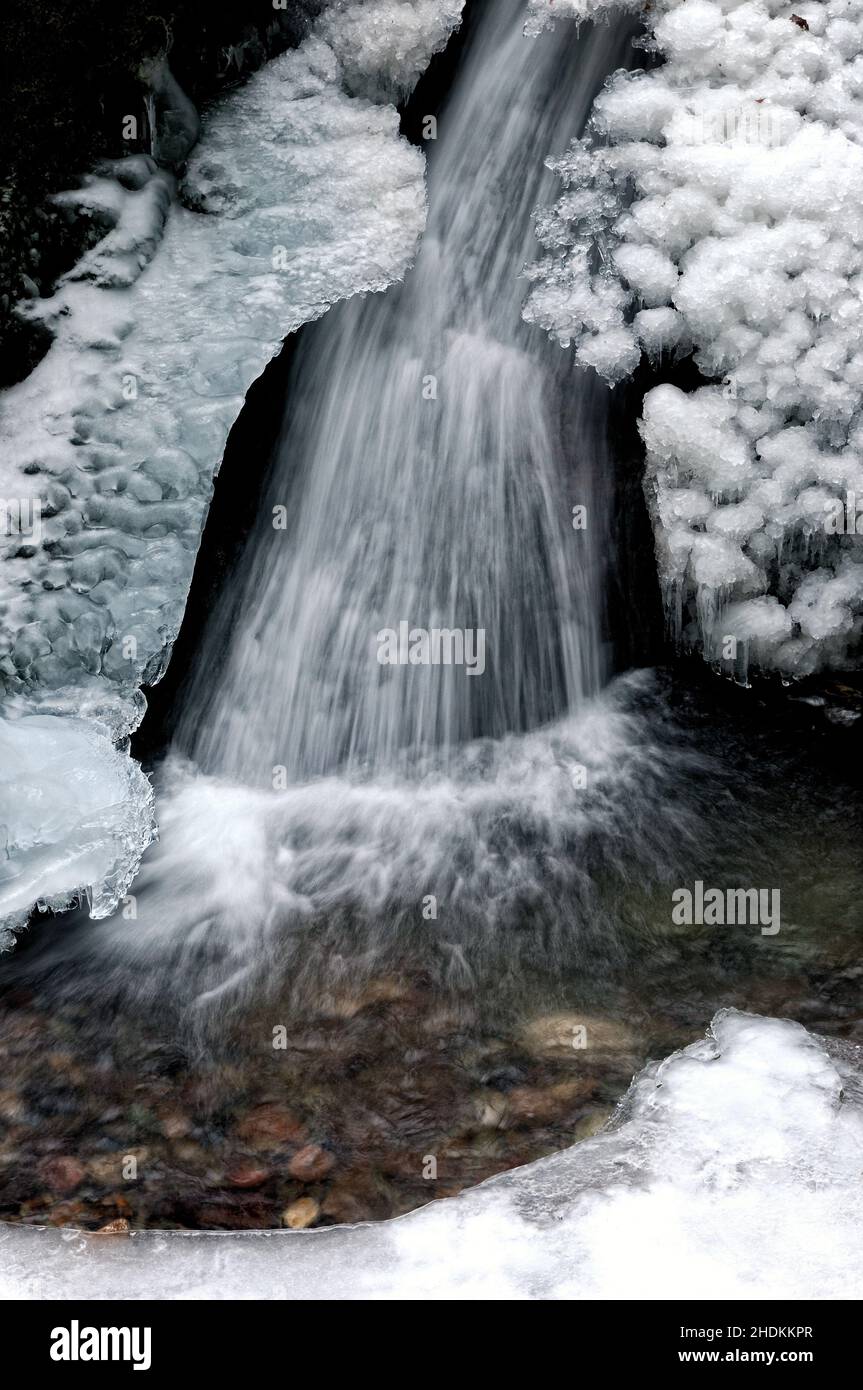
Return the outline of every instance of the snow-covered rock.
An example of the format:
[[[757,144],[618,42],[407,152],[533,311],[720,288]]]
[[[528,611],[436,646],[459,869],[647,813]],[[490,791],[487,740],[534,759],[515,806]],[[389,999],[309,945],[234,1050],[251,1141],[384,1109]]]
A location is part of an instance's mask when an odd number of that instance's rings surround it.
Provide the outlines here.
[[[547,254],[528,271],[533,281],[524,312],[612,382],[629,375],[644,351],[659,368],[690,350],[709,385],[690,393],[662,385],[646,396],[642,426],[647,456],[647,486],[669,619],[677,638],[744,678],[750,663],[794,676],[856,660],[863,631],[863,547],[854,522],[863,484],[863,215],[859,195],[863,172],[863,0],[786,4],[773,0],[661,0],[645,16],[665,63],[649,72],[617,73],[596,101],[589,134],[554,165],[565,187],[558,204],[540,213],[536,227]],[[582,9],[581,4],[533,5],[535,19]]]
[[[0,1227],[0,1294],[6,1298],[407,1299],[853,1299],[863,1294],[863,1207],[859,1179],[863,1153],[863,1092],[860,1048],[817,1038],[795,1023],[727,1011],[717,1014],[707,1037],[640,1073],[605,1132],[576,1146],[399,1219],[371,1225],[303,1232],[210,1234],[144,1232],[113,1241],[60,1231]]]

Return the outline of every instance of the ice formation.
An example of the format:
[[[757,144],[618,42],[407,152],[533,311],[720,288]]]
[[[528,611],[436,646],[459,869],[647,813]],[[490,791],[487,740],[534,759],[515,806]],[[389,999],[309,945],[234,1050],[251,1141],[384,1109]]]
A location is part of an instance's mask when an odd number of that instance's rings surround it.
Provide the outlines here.
[[[406,89],[458,19],[458,4],[423,5],[412,26],[403,23],[404,5],[357,7],[322,17],[300,48],[280,56],[203,115],[201,143],[189,159],[178,201],[172,176],[145,155],[105,164],[61,200],[111,229],[60,282],[51,298],[29,301],[26,312],[51,328],[53,345],[29,378],[0,395],[0,616],[0,683],[6,715],[91,716],[122,740],[141,718],[140,683],[159,677],[180,623],[215,472],[246,392],[289,333],[343,297],[388,286],[410,265],[425,218],[424,156],[399,135],[397,111],[348,94],[334,44],[347,52],[355,8],[369,9],[378,27],[376,41],[352,57],[352,73],[389,74],[393,88]],[[3,810],[11,845],[19,844],[15,807]],[[140,841],[127,847],[133,868],[151,833],[142,823]],[[69,862],[68,891],[85,887]],[[391,53],[385,39],[390,15],[394,35]]]
[[[537,231],[546,253],[534,267],[524,315],[576,350],[576,360],[616,382],[632,372],[644,353],[661,368],[689,351],[709,384],[688,393],[669,383],[647,393],[643,417],[648,493],[668,614],[677,638],[744,679],[750,664],[792,676],[853,662],[863,630],[863,556],[855,523],[863,490],[863,219],[859,191],[863,177],[863,2],[850,0],[787,4],[772,0],[662,0],[645,15],[664,63],[653,71],[615,74],[595,103],[591,132],[554,165],[565,187],[561,198],[538,215]],[[533,4],[534,21],[576,12],[585,6]]]
[[[604,1133],[559,1153],[393,1221],[317,1231],[243,1234],[144,1233],[110,1240],[69,1232],[0,1228],[0,1295],[7,1298],[406,1299],[853,1299],[863,1294],[863,1217],[859,1181],[863,1149],[863,1095],[860,1048],[816,1038],[797,1023],[726,1011],[717,1015],[706,1038],[641,1072]]]
[[[25,925],[31,906],[62,908],[69,905],[72,890],[85,889],[93,918],[106,917],[129,886],[142,851],[152,839],[152,788],[137,763],[115,747],[109,729],[92,720],[34,715],[12,720],[0,719],[0,799],[6,823],[0,825],[0,922],[0,950],[9,945],[12,928]]]
[[[349,91],[380,101],[400,101],[410,93],[435,52],[443,48],[452,32],[460,22],[465,0],[336,0],[320,19],[319,32],[331,45],[342,67],[343,80]]]

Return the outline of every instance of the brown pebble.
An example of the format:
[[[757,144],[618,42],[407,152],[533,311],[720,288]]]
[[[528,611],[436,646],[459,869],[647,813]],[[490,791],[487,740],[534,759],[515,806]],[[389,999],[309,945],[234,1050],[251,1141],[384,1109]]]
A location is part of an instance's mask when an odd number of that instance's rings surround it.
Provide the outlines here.
[[[566,1057],[580,1065],[587,1065],[598,1056],[626,1054],[636,1047],[636,1036],[629,1023],[609,1018],[577,1013],[557,1012],[535,1018],[524,1027],[521,1040],[532,1055]]]
[[[270,1169],[251,1163],[240,1162],[232,1166],[227,1173],[227,1181],[231,1186],[241,1188],[252,1188],[260,1186],[270,1177]]]
[[[596,1088],[595,1078],[587,1077],[559,1083],[546,1087],[515,1087],[508,1093],[509,1115],[513,1122],[531,1121],[542,1123],[564,1118],[572,1112],[573,1108],[583,1104]]]
[[[193,1127],[191,1119],[181,1112],[166,1112],[160,1118],[160,1126],[162,1134],[168,1139],[175,1140],[187,1137],[190,1133]]]
[[[283,1225],[291,1229],[305,1229],[316,1221],[320,1213],[320,1207],[317,1201],[309,1197],[304,1197],[298,1199],[289,1205],[282,1214],[281,1220]]]
[[[64,1194],[74,1191],[83,1181],[86,1175],[86,1170],[78,1160],[70,1156],[57,1155],[44,1160],[39,1166],[39,1173],[41,1178],[54,1193]]]
[[[284,1144],[301,1142],[305,1135],[302,1124],[292,1112],[282,1107],[274,1105],[260,1105],[246,1115],[237,1127],[236,1132],[239,1138],[250,1145],[260,1148],[273,1148]]]
[[[320,1146],[315,1144],[308,1144],[299,1150],[293,1157],[288,1166],[289,1174],[300,1182],[314,1182],[323,1179],[334,1167],[335,1161],[332,1155]]]

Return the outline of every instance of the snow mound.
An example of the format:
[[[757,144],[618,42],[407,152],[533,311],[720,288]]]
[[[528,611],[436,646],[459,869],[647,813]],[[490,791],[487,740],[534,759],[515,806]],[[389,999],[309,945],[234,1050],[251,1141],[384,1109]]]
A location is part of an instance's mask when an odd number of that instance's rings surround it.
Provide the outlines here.
[[[112,1242],[72,1232],[0,1228],[0,1294],[6,1298],[165,1299],[433,1299],[466,1300],[855,1298],[863,1292],[863,1206],[858,1179],[863,1153],[863,1092],[860,1049],[814,1037],[796,1023],[725,1011],[717,1015],[706,1038],[641,1072],[603,1134],[392,1222],[320,1231],[242,1234],[144,1233]]]
[[[666,58],[658,69],[614,75],[595,103],[590,132],[553,165],[565,188],[557,203],[538,214],[537,231],[546,253],[532,268],[525,314],[613,383],[631,374],[645,353],[659,367],[688,352],[711,384],[687,393],[665,384],[646,395],[642,425],[647,459],[647,484],[668,617],[676,639],[745,680],[749,664],[794,676],[854,663],[863,633],[863,554],[856,525],[863,491],[863,213],[857,191],[863,179],[863,0],[781,5],[774,0],[662,0],[648,15],[652,46]]]
[[[15,721],[0,719],[0,801],[5,821],[0,827],[0,924],[0,951],[13,945],[12,927],[24,925],[34,900],[40,908],[66,908],[77,892],[87,893],[93,918],[103,918],[113,911],[128,888],[145,848],[153,838],[153,790],[138,765],[115,748],[109,730],[89,720],[31,715]]]

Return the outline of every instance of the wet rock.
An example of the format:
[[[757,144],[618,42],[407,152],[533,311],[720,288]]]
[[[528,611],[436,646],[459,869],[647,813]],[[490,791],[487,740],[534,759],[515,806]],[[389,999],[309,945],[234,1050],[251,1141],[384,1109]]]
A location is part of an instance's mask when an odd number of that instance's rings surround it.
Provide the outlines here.
[[[69,1156],[55,1155],[43,1160],[39,1166],[39,1177],[53,1193],[65,1194],[74,1191],[86,1178],[86,1169],[76,1158]]]
[[[577,1142],[592,1137],[602,1129],[614,1113],[614,1106],[599,1107],[581,1118],[577,1123],[573,1132],[573,1139]]]
[[[173,1165],[187,1171],[197,1172],[202,1170],[207,1166],[208,1160],[207,1153],[196,1143],[184,1139],[172,1144],[170,1157]]]
[[[253,1188],[258,1187],[265,1183],[271,1175],[271,1170],[250,1162],[239,1162],[232,1165],[227,1171],[226,1180],[232,1187],[241,1188]]]
[[[318,1219],[321,1209],[317,1201],[309,1197],[302,1197],[291,1203],[282,1214],[281,1219],[282,1225],[292,1229],[304,1229],[312,1225]]]
[[[184,1138],[190,1134],[194,1126],[190,1117],[181,1111],[177,1110],[161,1111],[159,1117],[161,1132],[165,1137],[172,1140]]]
[[[490,1129],[500,1128],[504,1125],[508,1110],[507,1097],[499,1092],[489,1091],[478,1095],[473,1098],[476,1124],[479,1128]]]
[[[67,1073],[75,1066],[75,1060],[71,1052],[56,1050],[47,1053],[46,1060],[48,1065],[51,1070],[62,1074]]]
[[[335,1160],[332,1154],[319,1145],[309,1143],[299,1150],[293,1157],[288,1166],[288,1172],[295,1179],[302,1182],[316,1182],[321,1180],[330,1173],[335,1165]]]
[[[523,1083],[526,1079],[524,1070],[514,1065],[504,1065],[493,1069],[482,1075],[483,1084],[494,1091],[505,1092]]]
[[[213,1202],[200,1205],[194,1215],[193,1226],[202,1229],[212,1228],[232,1230],[237,1229],[271,1229],[276,1225],[278,1208],[274,1211],[272,1203],[250,1194],[248,1199],[239,1195],[234,1198],[228,1198],[223,1202]]]
[[[14,1123],[23,1119],[26,1113],[26,1108],[20,1096],[14,1090],[1,1090],[0,1095],[0,1119],[8,1123]]]
[[[381,1199],[374,1185],[370,1180],[358,1178],[349,1185],[335,1186],[328,1191],[321,1204],[321,1215],[328,1220],[340,1224],[355,1224],[371,1220],[383,1210]]]
[[[53,1226],[66,1226],[83,1227],[87,1221],[92,1221],[93,1216],[89,1208],[83,1203],[79,1201],[68,1201],[59,1203],[52,1208],[45,1218],[46,1224]]]
[[[88,1159],[86,1166],[89,1174],[93,1181],[100,1186],[113,1186],[123,1179],[123,1171],[124,1155],[120,1153],[110,1153]]]
[[[294,1143],[302,1143],[306,1136],[302,1123],[294,1113],[277,1105],[266,1104],[257,1107],[248,1113],[237,1126],[235,1132],[238,1138],[251,1147],[263,1150]]]
[[[597,1056],[620,1053],[627,1054],[636,1050],[637,1039],[633,1030],[623,1021],[573,1012],[558,1012],[532,1019],[522,1031],[521,1040],[528,1051],[537,1056],[556,1056],[588,1061]]]
[[[543,1123],[560,1120],[585,1101],[597,1088],[593,1078],[587,1077],[557,1083],[547,1087],[525,1087],[513,1088],[508,1094],[508,1119],[514,1123],[536,1122]]]

